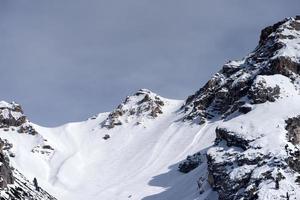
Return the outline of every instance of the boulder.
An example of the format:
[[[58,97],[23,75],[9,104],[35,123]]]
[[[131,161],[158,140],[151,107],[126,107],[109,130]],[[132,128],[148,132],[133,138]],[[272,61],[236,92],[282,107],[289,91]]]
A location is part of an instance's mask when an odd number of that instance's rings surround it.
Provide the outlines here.
[[[201,156],[202,156],[200,152],[196,153],[190,156],[186,156],[188,157],[182,162],[178,165],[178,170],[183,173],[187,173],[193,170],[199,166],[202,162]]]

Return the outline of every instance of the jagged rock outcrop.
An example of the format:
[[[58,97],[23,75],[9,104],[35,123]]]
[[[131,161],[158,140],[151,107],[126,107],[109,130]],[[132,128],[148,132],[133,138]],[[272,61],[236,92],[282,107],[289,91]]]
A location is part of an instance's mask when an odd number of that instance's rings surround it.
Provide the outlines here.
[[[247,105],[243,105],[239,107],[238,111],[241,113],[246,114],[252,110],[252,107],[251,106],[246,104]]]
[[[144,118],[149,118],[154,119],[159,115],[163,113],[162,107],[163,107],[165,103],[163,98],[150,91],[145,89],[138,90],[138,92],[131,96],[128,96],[123,103],[118,106],[115,110],[110,113],[106,119],[101,125],[109,129],[116,127],[114,126],[119,126],[123,124],[134,120],[136,124],[140,124]]]
[[[271,183],[275,186],[282,180],[285,179],[286,174],[290,173],[289,169],[287,169],[287,164],[284,159],[279,158],[269,153],[262,151],[253,144],[256,139],[249,140],[238,133],[228,130],[225,128],[217,128],[216,133],[217,137],[215,147],[209,148],[207,155],[207,161],[209,174],[208,177],[208,181],[215,191],[216,190],[219,194],[219,199],[226,200],[242,200],[259,199],[259,194],[261,188]]]
[[[197,153],[196,153],[192,155],[187,156],[187,158],[178,165],[178,170],[183,173],[187,173],[198,167],[202,162],[202,156],[200,152],[199,152]]]
[[[289,143],[290,142],[294,145],[300,144],[300,116],[298,116],[296,117],[290,118],[286,120],[286,130],[288,131],[287,135]]]
[[[23,111],[20,105],[15,103],[14,102],[10,104],[3,101],[1,101],[0,104],[0,126],[2,128],[6,128],[10,126],[14,126],[16,127],[21,125],[26,122],[26,118],[23,114]]]
[[[11,144],[7,143],[7,141],[0,139],[0,196],[1,200],[13,200],[17,199],[24,200],[54,200],[56,199],[41,188],[35,188],[34,184],[26,179],[18,170],[10,166],[9,161],[9,156],[8,158],[10,147],[11,149]]]
[[[253,139],[248,139],[242,136],[243,135],[238,135],[238,134],[232,131],[228,130],[225,128],[216,128],[216,142],[218,142],[222,140],[225,140],[227,144],[227,146],[234,146],[242,148],[244,150],[245,150],[249,147],[249,143],[255,140]]]
[[[9,160],[7,156],[6,157],[3,151],[5,151],[3,150],[8,148],[4,146],[7,146],[3,140],[0,139],[0,163],[1,161],[0,170],[0,188],[4,189],[5,188],[6,188],[8,184],[13,184],[14,182],[14,178],[12,174],[12,170],[10,166],[9,165]]]
[[[266,101],[273,102],[280,97],[280,88],[277,84],[273,87],[269,86],[265,80],[266,79],[260,79],[255,81],[254,82],[249,91],[249,96],[251,100],[254,104],[263,103],[268,102]]]
[[[286,127],[285,127],[287,131],[287,138],[290,143],[285,146],[286,151],[288,156],[287,155],[287,160],[286,158],[288,164],[291,168],[299,173],[300,173],[300,151],[299,147],[300,141],[300,116],[295,117],[291,118],[290,118],[286,120]]]
[[[1,128],[5,131],[11,130],[15,130],[20,133],[25,133],[33,135],[37,134],[37,133],[29,122],[29,121],[25,115],[20,105],[13,102],[12,103],[8,103],[4,101],[0,101],[0,128]]]
[[[13,170],[14,183],[13,184],[9,184],[4,188],[0,189],[0,192],[1,200],[17,200],[15,199],[24,200],[56,200],[56,198],[52,196],[40,187],[37,191],[37,189],[32,182],[31,182],[24,177],[18,170],[14,169]]]
[[[288,77],[293,81],[299,77],[300,67],[299,56],[296,52],[300,45],[297,41],[300,36],[299,23],[300,25],[300,16],[292,18],[288,18],[280,22],[266,28],[262,30],[259,43],[255,50],[242,60],[238,61],[231,61],[224,65],[221,70],[217,73],[198,91],[194,94],[188,97],[183,108],[187,114],[184,119],[187,120],[192,120],[197,123],[201,124],[212,117],[221,115],[224,118],[236,111],[250,100],[253,103],[262,103],[268,101],[275,101],[281,90],[277,87],[271,87],[267,86],[262,82],[255,81],[258,75],[269,75],[280,74]]]

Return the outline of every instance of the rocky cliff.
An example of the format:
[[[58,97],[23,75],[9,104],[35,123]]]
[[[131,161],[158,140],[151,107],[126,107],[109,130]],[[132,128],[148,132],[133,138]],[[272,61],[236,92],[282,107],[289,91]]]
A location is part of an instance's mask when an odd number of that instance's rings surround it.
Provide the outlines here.
[[[281,91],[275,84],[273,88],[271,85],[267,86],[265,82],[259,75],[266,75],[270,76],[276,74],[281,74],[290,78],[291,81],[298,81],[300,69],[299,58],[299,51],[300,17],[286,19],[266,28],[262,30],[259,42],[259,44],[254,51],[241,60],[235,61],[231,61],[225,64],[220,71],[213,76],[203,87],[194,94],[189,96],[184,107],[187,114],[186,119],[193,120],[200,124],[220,114],[224,118],[230,114],[242,108],[246,103],[263,103],[267,101],[275,101]]]
[[[207,163],[208,173],[207,180],[213,189],[219,193],[219,199],[225,200],[242,199],[299,199],[299,184],[300,177],[299,162],[299,140],[300,136],[299,109],[300,51],[300,16],[288,18],[262,30],[259,43],[255,50],[243,59],[238,61],[231,61],[224,65],[221,70],[198,91],[187,99],[183,108],[186,113],[185,121],[192,121],[200,124],[218,121],[218,125],[215,131],[215,144],[207,150]]]

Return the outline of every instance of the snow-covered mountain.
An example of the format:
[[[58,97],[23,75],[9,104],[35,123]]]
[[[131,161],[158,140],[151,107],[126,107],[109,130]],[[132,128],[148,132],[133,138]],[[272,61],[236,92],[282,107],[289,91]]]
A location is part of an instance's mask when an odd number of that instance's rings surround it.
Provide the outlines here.
[[[183,101],[167,99],[145,89],[140,90],[128,97],[111,112],[99,114],[83,122],[70,123],[54,128],[42,127],[29,121],[18,104],[4,102],[0,102],[0,137],[2,141],[0,157],[1,195],[6,199],[37,199],[84,200],[191,200],[276,199],[300,199],[300,72],[300,16],[286,19],[262,30],[257,48],[243,59],[226,63],[201,89]]]

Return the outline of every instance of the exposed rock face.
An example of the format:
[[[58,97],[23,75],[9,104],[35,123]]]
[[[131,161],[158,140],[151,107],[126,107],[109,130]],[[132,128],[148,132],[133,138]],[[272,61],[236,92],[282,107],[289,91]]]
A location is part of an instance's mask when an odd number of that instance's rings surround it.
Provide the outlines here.
[[[0,192],[0,196],[2,200],[13,200],[17,199],[28,200],[54,200],[56,199],[42,189],[36,190],[33,184],[29,181],[18,171],[10,166],[8,157],[9,151],[10,147],[11,149],[11,144],[7,143],[7,141],[0,140]]]
[[[232,199],[243,200],[258,199],[259,190],[262,183],[274,182],[274,184],[285,178],[284,174],[287,172],[285,170],[287,166],[284,160],[275,157],[270,154],[262,152],[256,146],[252,146],[252,142],[256,140],[256,139],[251,140],[244,138],[238,133],[233,132],[224,128],[217,128],[216,133],[217,137],[216,142],[216,146],[209,149],[207,155],[207,161],[209,173],[208,177],[208,181],[215,191],[216,190],[219,194],[219,199],[226,200],[234,200]]]
[[[200,152],[199,152],[197,153],[196,153],[190,156],[187,156],[187,157],[184,161],[180,163],[178,167],[179,171],[183,173],[187,173],[198,167],[202,162],[201,156],[202,158],[202,156]]]
[[[275,87],[271,87],[267,85],[266,81],[264,79],[260,79],[260,80],[254,82],[249,91],[249,96],[252,102],[256,104],[260,103],[264,103],[268,101],[270,102],[274,102],[275,100],[279,98],[280,94],[280,88],[277,84]]]
[[[299,56],[293,54],[289,55],[285,52],[291,52],[300,48],[300,44],[296,41],[300,36],[299,26],[300,22],[299,17],[289,18],[264,29],[261,34],[259,44],[253,52],[243,59],[239,61],[231,61],[224,65],[222,69],[217,73],[198,91],[195,94],[188,97],[183,108],[187,114],[184,119],[193,121],[200,124],[213,117],[221,115],[225,118],[232,113],[236,111],[249,100],[253,103],[262,103],[268,101],[275,101],[281,90],[277,87],[269,87],[263,83],[254,82],[258,75],[268,75],[281,74],[288,77],[293,80],[299,77],[300,67]]]
[[[300,140],[300,116],[296,116],[298,117],[289,118],[286,122],[287,137],[288,141],[292,144],[286,146],[287,156],[288,154],[287,161],[288,165],[294,170],[300,173],[300,152],[299,148]]]
[[[244,113],[242,114],[246,114],[252,110],[252,107],[248,105],[244,105],[239,107],[239,112]]]
[[[163,113],[162,108],[165,103],[163,99],[150,91],[145,89],[141,89],[136,93],[132,96],[127,97],[124,102],[117,107],[114,111],[110,113],[106,120],[102,123],[102,127],[105,127],[110,129],[128,122],[136,120],[136,124],[142,123],[138,120],[142,120],[145,118],[150,118],[152,119]]]
[[[55,200],[57,199],[46,192],[46,191],[41,188],[37,190],[32,182],[31,182],[24,177],[20,172],[15,169],[13,171],[14,183],[12,184],[8,184],[6,188],[0,189],[0,192],[1,200],[14,200],[18,199],[23,200]]]
[[[290,142],[294,145],[296,145],[300,143],[300,116],[297,117],[291,118],[290,117],[287,121],[286,119],[286,130],[288,131],[287,135],[289,143]]]
[[[225,140],[227,144],[227,146],[234,146],[242,148],[244,150],[245,150],[249,147],[249,143],[253,141],[254,140],[247,139],[241,136],[240,136],[234,132],[231,131],[224,128],[217,128],[215,132],[216,132],[216,142],[218,142],[222,140]]]
[[[292,59],[288,57],[281,56],[272,60],[270,64],[270,74],[278,74],[276,73],[282,74],[286,76],[294,77],[292,76],[295,74],[300,74],[300,65],[299,63],[292,60]]]
[[[20,133],[25,133],[34,135],[38,133],[34,130],[34,129],[29,122],[27,118],[24,114],[22,109],[20,105],[13,102],[14,103],[9,103],[2,101],[0,103],[0,128],[3,128],[4,131],[8,131],[9,129],[16,130]]]
[[[2,101],[1,103],[0,101],[0,127],[2,128],[6,128],[10,126],[14,126],[16,127],[21,125],[26,122],[26,117],[23,115],[23,111],[20,105],[14,103],[10,104],[7,103]]]
[[[0,169],[0,188],[4,189],[5,188],[6,188],[8,184],[13,184],[14,182],[14,178],[12,174],[12,170],[10,166],[9,165],[9,161],[8,156],[7,158],[3,152],[3,148],[5,147],[5,142],[0,139],[0,160],[1,164]]]

